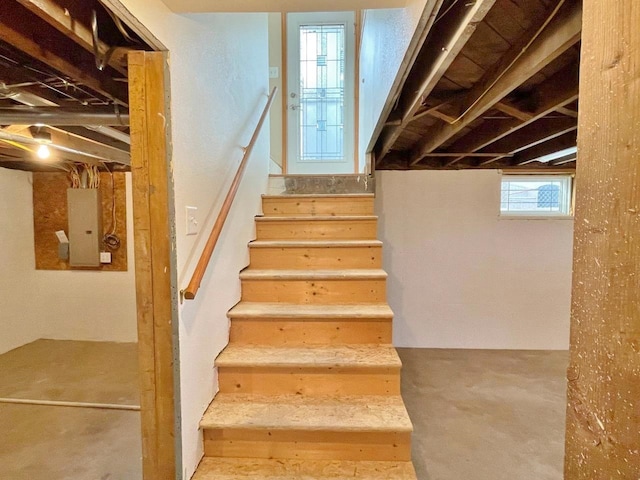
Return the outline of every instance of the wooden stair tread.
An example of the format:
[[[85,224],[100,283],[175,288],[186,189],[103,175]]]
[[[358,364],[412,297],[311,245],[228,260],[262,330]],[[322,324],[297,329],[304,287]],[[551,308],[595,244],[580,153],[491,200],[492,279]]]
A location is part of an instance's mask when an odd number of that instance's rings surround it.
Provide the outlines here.
[[[355,193],[333,194],[321,194],[316,193],[312,194],[263,194],[261,198],[272,199],[283,199],[302,198],[300,199],[319,198],[323,199],[330,198],[373,198],[376,196],[372,193]]]
[[[245,269],[240,274],[240,280],[247,280],[310,280],[369,279],[387,279],[387,273],[381,269],[361,269],[311,270],[288,270],[272,269],[268,270],[250,269]]]
[[[196,473],[192,480],[240,480],[249,478],[267,480],[416,480],[416,475],[411,462],[377,461],[333,461],[277,459],[219,458],[211,458],[205,457],[200,464]]]
[[[359,396],[311,397],[299,395],[282,395],[218,394],[203,416],[200,426],[205,429],[252,429],[355,432],[412,432],[412,425],[401,397],[369,395]]]
[[[249,243],[249,247],[256,248],[291,247],[316,247],[320,248],[327,247],[382,247],[382,242],[378,240],[336,240],[312,239],[310,240],[255,240]]]
[[[290,216],[256,216],[255,221],[259,223],[262,222],[310,222],[333,221],[369,221],[378,219],[378,215],[339,215],[325,215],[303,216],[298,216],[294,215]]]
[[[393,317],[393,313],[390,307],[386,304],[336,305],[293,304],[275,303],[245,302],[240,302],[227,313],[230,318],[246,317],[267,318],[300,318],[323,319],[355,319],[359,318],[376,319],[381,319],[385,320]]]
[[[259,345],[229,344],[215,360],[215,366],[220,367],[295,367],[308,368],[337,367],[364,368],[401,368],[401,362],[394,347],[390,345],[312,345],[291,347]]]

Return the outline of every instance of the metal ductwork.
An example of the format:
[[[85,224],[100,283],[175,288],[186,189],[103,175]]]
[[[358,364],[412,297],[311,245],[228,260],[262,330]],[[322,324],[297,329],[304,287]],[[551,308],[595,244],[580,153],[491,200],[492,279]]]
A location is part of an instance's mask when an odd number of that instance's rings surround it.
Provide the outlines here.
[[[78,126],[93,125],[116,126],[129,126],[129,116],[128,111],[124,112],[114,111],[113,107],[41,107],[18,106],[10,107],[0,108],[0,125],[36,125],[38,124],[56,126]]]

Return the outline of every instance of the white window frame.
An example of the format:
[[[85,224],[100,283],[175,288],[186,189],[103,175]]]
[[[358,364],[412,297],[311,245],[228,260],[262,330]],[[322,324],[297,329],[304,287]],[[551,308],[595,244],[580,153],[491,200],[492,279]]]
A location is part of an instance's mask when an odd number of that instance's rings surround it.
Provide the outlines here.
[[[575,175],[570,173],[554,174],[532,174],[502,173],[500,179],[500,195],[498,209],[499,217],[503,219],[574,219],[574,199]],[[502,193],[503,183],[506,181],[542,182],[552,180],[556,181],[561,178],[568,183],[566,192],[561,192],[563,202],[567,205],[567,209],[560,212],[538,211],[531,210],[517,211],[502,211]]]

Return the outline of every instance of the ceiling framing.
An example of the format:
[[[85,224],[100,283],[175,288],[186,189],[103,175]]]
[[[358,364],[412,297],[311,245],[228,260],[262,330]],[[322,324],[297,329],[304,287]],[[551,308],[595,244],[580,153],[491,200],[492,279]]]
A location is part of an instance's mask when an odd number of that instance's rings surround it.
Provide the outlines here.
[[[126,53],[135,49],[153,50],[97,0],[5,0],[0,11],[0,166],[31,171],[68,169],[70,164],[79,163],[95,164],[111,170],[129,170],[128,87]],[[51,158],[45,161],[37,159],[35,152],[42,140],[33,138],[36,131],[51,134]]]
[[[415,169],[458,169],[491,168],[562,170],[575,168],[578,99],[579,51],[582,12],[580,0],[445,0],[433,3],[425,14],[436,19],[417,35],[421,41],[414,59],[406,64],[405,78],[390,95],[371,146],[376,169],[410,170]],[[549,160],[549,155],[568,150],[568,155]]]

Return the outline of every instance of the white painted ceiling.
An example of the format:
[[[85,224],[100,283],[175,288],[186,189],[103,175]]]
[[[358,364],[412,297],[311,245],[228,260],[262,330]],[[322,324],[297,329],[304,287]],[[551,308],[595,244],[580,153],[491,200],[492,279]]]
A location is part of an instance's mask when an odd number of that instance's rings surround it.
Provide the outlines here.
[[[312,11],[343,11],[364,9],[395,8],[406,6],[407,0],[162,0],[172,11],[179,13],[231,12],[289,12]]]

